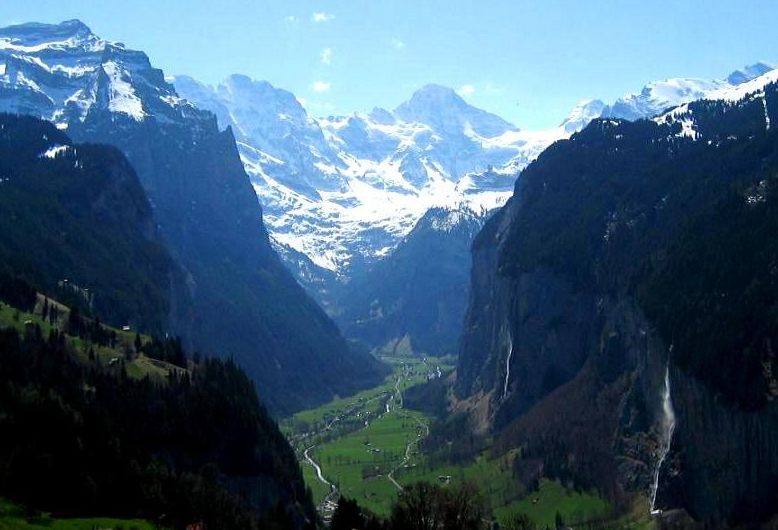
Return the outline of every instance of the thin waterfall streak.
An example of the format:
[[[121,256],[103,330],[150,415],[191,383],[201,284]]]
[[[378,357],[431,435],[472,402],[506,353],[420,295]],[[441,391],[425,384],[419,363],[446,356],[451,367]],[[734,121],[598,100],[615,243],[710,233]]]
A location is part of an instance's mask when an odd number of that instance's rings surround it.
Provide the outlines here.
[[[513,346],[512,337],[510,333],[508,335],[508,354],[506,360],[506,367],[504,384],[503,395],[503,400],[507,395],[508,387],[510,375],[510,367],[511,357],[513,353]]]
[[[668,359],[665,376],[665,381],[663,397],[663,414],[661,424],[661,437],[658,449],[658,457],[655,469],[651,491],[651,505],[650,510],[651,514],[656,514],[661,513],[661,510],[656,508],[656,502],[659,485],[659,478],[662,467],[669,453],[676,422],[675,414],[672,401],[669,370],[669,359]]]

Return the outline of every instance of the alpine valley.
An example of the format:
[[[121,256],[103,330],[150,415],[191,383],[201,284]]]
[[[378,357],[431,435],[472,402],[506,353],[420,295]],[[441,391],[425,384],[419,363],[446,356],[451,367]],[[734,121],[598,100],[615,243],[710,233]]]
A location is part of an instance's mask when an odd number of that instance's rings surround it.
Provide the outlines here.
[[[216,115],[221,128],[229,128],[235,133],[241,158],[263,208],[271,240],[287,266],[307,290],[352,337],[364,339],[371,348],[389,347],[406,338],[417,353],[454,354],[468,291],[464,278],[471,267],[467,250],[476,232],[474,217],[483,219],[505,203],[512,194],[517,174],[553,142],[570,137],[599,116],[632,120],[654,116],[664,110],[743,83],[773,69],[770,64],[756,63],[719,80],[677,78],[649,83],[639,93],[629,94],[609,105],[595,99],[583,99],[557,128],[529,132],[470,105],[452,89],[434,85],[424,86],[393,111],[377,108],[367,114],[320,118],[311,117],[292,93],[236,74],[214,88],[182,75],[171,78],[179,95]],[[430,248],[421,253],[407,252],[414,239],[445,226],[439,245],[441,259],[430,259]],[[403,295],[394,288],[390,297],[380,297],[383,273],[391,269],[392,283],[418,295],[418,301]],[[451,217],[464,225],[453,230],[449,223],[424,222],[424,214],[441,216],[440,207],[453,212]],[[417,310],[432,314],[445,305],[452,326],[426,318],[419,322]],[[432,277],[441,288],[432,293],[424,290]],[[431,336],[419,328],[436,329]],[[446,259],[460,253],[462,258]],[[399,259],[407,265],[395,266]]]
[[[214,86],[155,68],[146,53],[100,37],[78,19],[55,24],[29,23],[0,28],[0,530],[115,528],[150,530],[298,530],[773,529],[778,527],[778,359],[778,69],[762,61],[715,80],[671,77],[614,100],[582,99],[556,128],[526,130],[469,103],[467,91],[426,84],[397,107],[341,116],[312,116],[294,93],[237,73]],[[314,11],[310,25],[330,22],[335,15]]]

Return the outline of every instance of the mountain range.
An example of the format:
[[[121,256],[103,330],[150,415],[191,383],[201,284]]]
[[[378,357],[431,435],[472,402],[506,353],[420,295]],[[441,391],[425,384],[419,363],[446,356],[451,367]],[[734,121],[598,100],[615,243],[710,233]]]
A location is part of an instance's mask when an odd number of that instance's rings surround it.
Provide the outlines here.
[[[182,75],[172,79],[178,93],[199,107],[214,111],[222,128],[231,127],[236,136],[244,164],[264,209],[268,228],[276,247],[288,247],[307,256],[312,264],[347,280],[391,251],[430,207],[465,207],[481,213],[502,206],[512,192],[516,174],[549,145],[578,131],[596,117],[635,119],[653,116],[668,108],[704,97],[712,91],[737,85],[773,69],[768,63],[756,63],[719,80],[676,78],[647,84],[640,92],[627,95],[608,105],[599,100],[583,99],[557,128],[538,131],[522,130],[495,115],[471,106],[452,89],[434,85],[424,86],[391,112],[377,107],[370,112],[320,118],[311,117],[293,94],[264,82],[233,74],[218,86],[209,86]],[[311,281],[311,264],[300,269],[298,259],[286,262],[305,286]]]
[[[195,516],[227,528],[309,527],[318,523],[293,452],[258,398],[279,416],[380,384],[387,372],[373,352],[457,355],[456,373],[408,390],[399,375],[378,398],[422,403],[439,421],[420,425],[447,463],[497,458],[523,488],[547,478],[606,499],[618,516],[637,506],[663,523],[754,526],[775,517],[778,476],[778,367],[775,357],[778,274],[778,139],[778,71],[761,62],[712,81],[683,78],[655,82],[612,103],[583,99],[557,128],[528,132],[471,105],[451,89],[428,84],[395,109],[313,119],[293,94],[237,74],[213,88],[186,76],[166,77],[144,53],[98,37],[75,19],[57,25],[32,23],[0,29],[0,257],[2,413],[3,496],[70,515],[105,505],[110,512],[184,526]],[[324,414],[315,439],[326,444],[341,416]],[[414,450],[413,441],[404,446],[404,466]],[[383,401],[377,411],[395,412]]]
[[[647,496],[653,514],[680,510],[710,524],[760,521],[774,514],[778,447],[778,383],[774,352],[775,270],[775,178],[778,167],[778,143],[774,127],[778,98],[778,71],[773,70],[753,79],[707,93],[706,99],[681,105],[648,120],[597,119],[571,138],[552,145],[522,172],[512,198],[486,225],[474,241],[471,293],[461,344],[455,387],[459,410],[466,413],[474,427],[497,437],[498,453],[521,450],[520,476],[551,476],[601,491],[618,503],[637,494]]]
[[[451,89],[434,85],[424,86],[393,111],[377,108],[370,112],[337,117],[313,118],[290,92],[235,74],[217,86],[207,86],[183,75],[172,79],[178,92],[188,100],[215,113],[221,127],[235,130],[241,157],[263,207],[272,243],[296,278],[342,328],[366,341],[371,348],[391,347],[406,337],[415,352],[455,352],[456,332],[437,342],[420,337],[418,323],[397,306],[367,295],[384,286],[371,283],[394,263],[393,252],[409,256],[404,240],[416,238],[415,228],[428,210],[440,208],[484,215],[499,208],[512,194],[517,175],[548,146],[583,129],[591,120],[602,117],[633,119],[655,116],[664,110],[743,83],[773,69],[768,63],[757,63],[717,80],[675,78],[649,83],[641,90],[608,104],[596,99],[582,99],[558,127],[537,131],[522,130],[495,115],[473,107]],[[469,291],[456,287],[471,265],[467,258],[456,261],[463,268],[457,272],[441,258],[425,265],[447,292],[459,294],[454,298],[425,297],[429,314],[444,304],[459,316]],[[409,276],[393,271],[394,283],[423,291],[416,269],[401,267]],[[470,242],[454,238],[440,242],[452,246],[442,255],[453,255]]]
[[[374,348],[408,336],[420,348],[452,353],[457,336],[452,326],[438,344],[410,334],[412,322],[390,324],[381,297],[366,299],[383,261],[394,253],[410,255],[401,242],[415,239],[414,229],[432,207],[482,215],[499,207],[511,196],[517,175],[548,146],[575,133],[597,117],[633,119],[655,115],[663,110],[745,82],[773,68],[760,62],[715,81],[677,78],[653,83],[608,105],[598,100],[582,100],[558,127],[541,131],[524,131],[493,114],[472,107],[452,89],[434,85],[425,86],[392,111],[381,109],[340,117],[312,118],[292,93],[238,74],[212,88],[186,76],[164,77],[143,54],[97,37],[82,22],[71,21],[58,25],[29,24],[7,28],[0,33],[0,110],[29,113],[48,119],[79,141],[100,139],[117,145],[135,166],[153,205],[160,232],[187,276],[195,310],[189,315],[171,315],[171,329],[205,351],[229,351],[252,363],[251,373],[267,390],[270,406],[279,406],[272,397],[281,380],[264,373],[268,365],[299,378],[300,359],[318,359],[320,351],[336,352],[337,361],[318,366],[324,375],[328,365],[348,365],[355,357],[337,330],[296,286],[279,262],[271,244],[297,280],[340,325]],[[459,271],[441,260],[429,262],[447,292],[459,293],[458,299],[425,298],[429,312],[443,304],[464,307],[468,290],[455,288],[471,265],[467,259],[458,260]],[[226,333],[226,328],[249,329],[258,325],[284,349],[301,353],[266,362],[276,349],[249,338],[253,333]],[[284,311],[260,312],[258,301],[283,284],[284,297],[300,301],[286,304]],[[320,323],[307,339],[275,330],[312,317]],[[319,400],[343,390],[335,377],[314,392]],[[236,287],[254,274],[252,262],[269,274],[255,275],[248,290]],[[451,256],[460,252],[470,241],[449,239]],[[402,277],[395,271],[396,282],[416,288],[419,277]],[[301,395],[292,409],[312,402]],[[249,181],[264,210],[259,209],[249,187]],[[367,321],[375,332],[363,333]]]
[[[263,401],[276,412],[290,412],[379,381],[384,373],[376,361],[364,352],[353,351],[334,324],[296,282],[271,247],[259,204],[242,164],[232,132],[219,130],[216,117],[181,98],[145,54],[95,36],[85,24],[75,20],[56,25],[32,23],[0,29],[0,111],[29,114],[51,121],[76,142],[98,142],[114,145],[125,155],[134,168],[151,204],[158,234],[183,272],[191,304],[173,304],[165,329],[184,338],[187,345],[201,352],[234,356],[256,382]]]

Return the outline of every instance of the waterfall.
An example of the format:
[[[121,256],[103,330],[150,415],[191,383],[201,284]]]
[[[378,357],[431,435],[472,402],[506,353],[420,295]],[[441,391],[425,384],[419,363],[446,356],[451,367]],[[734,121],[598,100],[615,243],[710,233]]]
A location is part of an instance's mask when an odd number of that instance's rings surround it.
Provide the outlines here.
[[[509,380],[510,376],[510,365],[511,357],[513,353],[513,346],[512,337],[510,332],[508,332],[508,354],[506,360],[506,366],[504,383],[503,396],[503,400],[507,396]]]
[[[766,96],[764,95],[763,94],[762,99],[764,110],[765,120],[766,130],[770,130],[770,119],[767,106],[766,100]]]
[[[669,452],[676,423],[671,394],[669,367],[669,359],[668,359],[665,373],[663,399],[663,413],[660,426],[660,441],[657,453],[657,462],[654,471],[653,481],[651,489],[651,501],[650,514],[655,515],[661,513],[661,509],[656,509],[656,499],[659,486],[659,482],[660,472]]]

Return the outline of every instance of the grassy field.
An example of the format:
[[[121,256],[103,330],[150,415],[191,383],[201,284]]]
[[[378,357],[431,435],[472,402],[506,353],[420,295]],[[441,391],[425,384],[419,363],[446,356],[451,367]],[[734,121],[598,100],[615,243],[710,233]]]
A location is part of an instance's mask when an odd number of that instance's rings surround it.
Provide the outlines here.
[[[30,518],[24,516],[17,506],[4,499],[0,499],[0,530],[109,530],[156,530],[160,527],[143,520],[116,519],[110,518],[56,519],[46,516]]]
[[[463,482],[472,482],[477,485],[492,509],[496,509],[520,498],[525,494],[526,488],[514,478],[511,469],[512,458],[508,457],[493,459],[481,454],[472,461],[456,465],[431,465],[427,459],[422,457],[416,467],[408,469],[404,469],[398,477],[401,484],[410,484],[421,480],[433,483],[446,483],[455,484]]]
[[[49,298],[48,303],[59,308],[59,317],[57,322],[52,323],[42,318],[41,313],[44,298],[41,294],[35,309],[32,313],[22,312],[0,301],[0,328],[14,328],[22,334],[28,325],[39,325],[45,338],[55,327],[60,330],[65,330],[69,309]],[[126,351],[134,351],[135,331],[124,331],[104,325],[109,330],[116,332],[117,336],[116,347],[102,346],[89,342],[78,337],[68,336],[68,342],[80,359],[87,362],[90,347],[101,364],[108,365],[115,359],[124,358]],[[148,376],[161,380],[165,379],[171,370],[181,371],[182,369],[165,362],[149,358],[142,354],[125,364],[127,375],[138,379]],[[149,336],[142,335],[141,339],[143,343],[151,340]]]
[[[380,385],[349,398],[337,399],[316,409],[302,412],[283,422],[283,429],[295,446],[302,462],[302,450],[315,445],[309,454],[321,465],[325,478],[336,485],[341,494],[357,500],[362,506],[379,515],[387,515],[399,490],[389,477],[389,473],[402,487],[423,480],[434,483],[455,485],[464,481],[474,482],[480,489],[498,521],[503,522],[516,513],[524,513],[540,527],[553,526],[557,510],[568,523],[599,519],[609,515],[610,507],[606,501],[591,493],[574,491],[557,482],[543,481],[538,491],[530,491],[512,475],[514,453],[495,459],[488,456],[488,451],[468,462],[453,464],[435,464],[429,456],[419,452],[419,441],[425,436],[432,420],[420,412],[402,408],[402,392],[410,386],[424,382],[430,369],[442,365],[446,370],[452,367],[436,359],[428,359],[426,364],[420,359],[406,356],[381,358],[393,367],[393,373]],[[304,462],[303,471],[306,482],[312,489],[315,502],[319,503],[329,492],[328,487],[319,481],[312,466]]]
[[[387,513],[398,488],[387,478],[387,474],[402,464],[409,443],[420,439],[429,420],[421,413],[402,409],[402,393],[409,387],[427,380],[427,375],[439,367],[443,370],[451,370],[450,361],[404,356],[381,357],[393,369],[382,384],[347,398],[338,398],[318,408],[301,412],[282,422],[281,427],[294,446],[303,465],[303,473],[317,504],[329,493],[329,488],[317,479],[314,469],[302,457],[303,451],[312,446],[311,456],[322,466],[326,478],[336,484],[343,494],[359,499],[362,504],[377,513]]]
[[[566,524],[574,526],[589,521],[607,518],[610,512],[610,505],[601,498],[590,493],[573,491],[558,482],[543,479],[540,484],[538,491],[531,492],[523,498],[494,509],[494,514],[499,523],[504,523],[513,515],[519,513],[527,515],[538,527],[554,527],[557,512],[561,515]]]
[[[428,420],[421,413],[397,408],[370,422],[368,426],[322,446],[315,453],[315,457],[324,470],[327,478],[334,482],[343,495],[357,499],[360,504],[379,514],[386,514],[397,492],[397,488],[390,480],[387,475],[402,465],[409,443],[414,454],[415,443],[423,436],[424,430],[423,426]],[[418,459],[418,455],[411,454],[410,466]]]
[[[297,413],[293,417],[282,422],[281,428],[290,434],[299,434],[322,426],[338,416],[342,416],[348,411],[352,412],[374,413],[379,412],[383,407],[383,399],[387,398],[394,393],[397,377],[405,374],[400,383],[400,391],[426,380],[427,371],[438,366],[445,370],[452,368],[451,360],[429,358],[425,363],[422,359],[413,357],[383,357],[380,359],[393,368],[392,373],[386,377],[382,384],[345,398],[338,398],[317,408]]]

